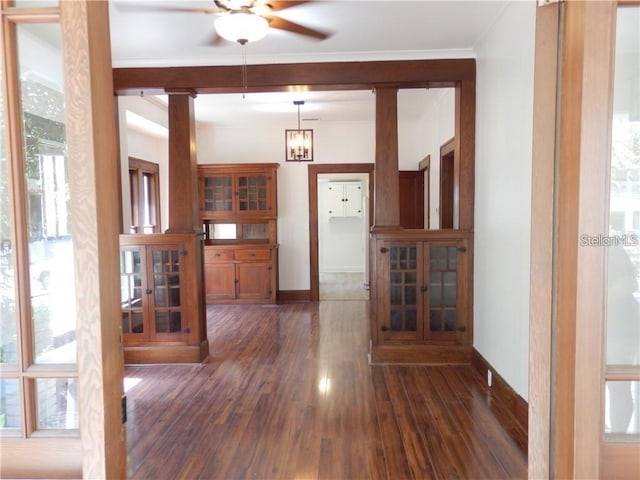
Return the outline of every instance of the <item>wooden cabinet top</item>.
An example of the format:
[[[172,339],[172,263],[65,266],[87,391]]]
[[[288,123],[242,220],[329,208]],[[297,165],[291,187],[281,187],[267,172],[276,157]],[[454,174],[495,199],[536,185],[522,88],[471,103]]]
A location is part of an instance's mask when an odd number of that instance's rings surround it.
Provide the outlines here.
[[[227,164],[198,164],[198,171],[200,175],[215,174],[241,174],[251,172],[263,172],[273,171],[279,167],[279,163],[231,163]]]

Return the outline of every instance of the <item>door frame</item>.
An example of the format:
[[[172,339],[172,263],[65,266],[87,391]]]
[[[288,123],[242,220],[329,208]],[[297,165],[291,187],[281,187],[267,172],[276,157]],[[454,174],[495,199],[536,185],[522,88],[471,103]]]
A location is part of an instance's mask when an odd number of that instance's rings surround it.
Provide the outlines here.
[[[455,149],[455,137],[454,137],[441,145],[440,149],[439,188],[439,228],[442,229],[442,212],[444,203],[443,188],[443,179],[442,170],[443,172],[444,159],[452,156],[451,160],[452,164],[451,180],[452,186],[451,210],[452,214],[452,228],[456,229],[459,228],[459,221],[456,212],[458,211],[459,203],[459,163]]]
[[[536,27],[533,134],[529,362],[529,478],[636,478],[639,470],[637,460],[640,444],[606,443],[602,441],[605,318],[606,254],[605,248],[581,245],[580,236],[608,232],[608,188],[613,92],[613,73],[617,6],[640,3],[616,0],[597,2],[558,2],[537,6]]]
[[[419,170],[423,175],[423,187],[424,209],[424,229],[431,229],[430,222],[431,192],[430,178],[431,178],[430,171],[431,173],[431,155],[427,154],[419,163]]]
[[[358,173],[368,174],[368,191],[369,205],[368,209],[369,221],[369,226],[373,225],[373,205],[374,197],[373,193],[374,185],[373,179],[374,167],[374,163],[364,163],[360,164],[330,164],[308,165],[309,219],[310,263],[310,301],[319,301],[319,250],[318,227],[318,174]],[[369,256],[366,254],[366,261],[369,261]]]

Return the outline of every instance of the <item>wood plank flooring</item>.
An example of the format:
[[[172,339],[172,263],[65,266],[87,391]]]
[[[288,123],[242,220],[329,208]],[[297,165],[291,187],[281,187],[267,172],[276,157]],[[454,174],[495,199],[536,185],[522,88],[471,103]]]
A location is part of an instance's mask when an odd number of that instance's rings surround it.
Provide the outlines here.
[[[208,306],[207,315],[212,360],[202,365],[128,366],[126,372],[128,407],[128,463],[130,479],[452,479],[493,479],[526,478],[526,456],[499,423],[492,412],[504,412],[490,397],[477,374],[468,366],[368,366],[366,353],[368,348],[368,301],[326,301],[275,306]]]

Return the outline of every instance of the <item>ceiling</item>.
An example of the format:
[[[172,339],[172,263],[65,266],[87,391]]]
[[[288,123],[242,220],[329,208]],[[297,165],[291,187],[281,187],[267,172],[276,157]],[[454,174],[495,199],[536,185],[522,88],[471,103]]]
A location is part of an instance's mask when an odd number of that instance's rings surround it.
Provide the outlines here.
[[[214,8],[213,1],[147,0],[112,0],[110,4],[110,21],[113,67],[128,67],[222,65],[241,65],[245,58],[249,69],[252,64],[446,58],[474,57],[474,47],[501,13],[508,1],[317,1],[291,7],[277,13],[283,18],[330,34],[329,38],[321,41],[271,28],[266,37],[243,47],[236,43],[224,41],[213,46],[215,15],[197,12],[163,11],[163,6],[205,10]],[[297,115],[293,100],[306,100],[301,112],[302,119],[364,121],[373,118],[373,97],[371,92],[281,92],[281,93],[234,95],[201,95],[196,100],[196,117],[198,121],[225,124],[260,122],[279,114],[294,121]],[[404,94],[400,101],[405,103],[402,115],[415,115],[428,101],[429,94],[421,90]]]

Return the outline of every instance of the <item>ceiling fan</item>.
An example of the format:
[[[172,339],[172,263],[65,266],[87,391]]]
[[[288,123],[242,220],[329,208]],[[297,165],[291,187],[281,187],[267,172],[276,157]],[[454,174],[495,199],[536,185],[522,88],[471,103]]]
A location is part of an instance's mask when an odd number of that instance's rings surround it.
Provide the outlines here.
[[[321,40],[328,38],[329,33],[295,23],[278,16],[277,12],[300,5],[313,3],[313,0],[300,1],[278,0],[212,0],[216,8],[202,9],[167,5],[157,6],[149,5],[134,7],[137,10],[149,10],[212,14],[217,16],[214,22],[215,34],[211,43],[218,44],[223,39],[244,44],[262,39],[268,32],[270,28],[277,29]],[[133,6],[125,3],[126,9]]]

